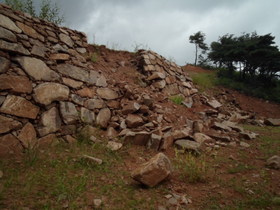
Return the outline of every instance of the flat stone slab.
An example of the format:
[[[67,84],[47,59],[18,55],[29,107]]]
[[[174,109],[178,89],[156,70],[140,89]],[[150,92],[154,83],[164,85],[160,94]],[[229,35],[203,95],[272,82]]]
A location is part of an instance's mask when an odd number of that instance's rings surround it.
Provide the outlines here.
[[[17,96],[12,95],[8,95],[5,100],[0,109],[0,112],[20,117],[23,117],[32,119],[36,119],[37,116],[40,110],[38,106],[36,106],[29,101],[24,98]]]
[[[30,80],[27,77],[23,76],[2,75],[1,75],[0,76],[0,90],[6,90],[17,93],[31,93],[32,91],[32,84]]]
[[[5,117],[0,115],[0,134],[7,133],[11,131],[12,130],[20,128],[23,125],[20,122],[15,120],[11,118]]]
[[[274,126],[280,126],[280,119],[275,119],[270,118],[266,119],[264,123],[267,125]]]

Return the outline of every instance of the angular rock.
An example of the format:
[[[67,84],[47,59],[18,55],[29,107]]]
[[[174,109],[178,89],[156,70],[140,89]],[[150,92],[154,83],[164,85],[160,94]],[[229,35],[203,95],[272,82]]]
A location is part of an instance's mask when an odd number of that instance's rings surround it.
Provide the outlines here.
[[[11,134],[8,134],[4,136],[0,136],[0,156],[1,158],[14,157],[22,155],[23,149],[23,148],[20,143],[20,142],[16,137]]]
[[[22,31],[21,29],[17,27],[15,23],[9,18],[1,14],[0,15],[0,26],[1,26],[12,31],[17,33],[21,33]]]
[[[16,93],[31,93],[32,91],[32,84],[30,80],[27,77],[23,76],[2,75],[1,75],[0,76],[0,90],[7,90]]]
[[[7,133],[13,130],[20,128],[23,125],[20,122],[15,120],[11,118],[5,117],[0,115],[0,134]]]
[[[72,124],[79,120],[79,115],[74,104],[70,102],[60,102],[60,112],[62,116],[63,122],[66,124]]]
[[[194,133],[199,132],[199,133],[202,132],[204,127],[202,122],[200,121],[194,121],[193,124],[193,132],[196,132]]]
[[[22,129],[20,132],[20,135],[19,133],[18,138],[21,142],[24,147],[24,148],[29,149],[33,149],[37,142],[37,135],[34,127],[31,123],[27,123]]]
[[[51,81],[55,81],[59,80],[59,75],[48,67],[42,60],[36,58],[26,57],[19,57],[17,59],[20,64],[28,75],[32,77],[32,78],[36,80]]]
[[[3,57],[0,57],[0,73],[4,73],[9,69],[10,65],[10,61],[7,59]]]
[[[143,125],[144,123],[143,118],[138,115],[133,114],[129,114],[126,119],[125,121],[127,125],[129,128],[133,128]]]
[[[118,132],[112,127],[109,127],[106,132],[106,136],[109,138],[113,138],[118,136]]]
[[[57,68],[58,72],[64,75],[72,78],[73,79],[79,80],[85,82],[89,82],[89,72],[81,68],[68,64],[61,64],[57,66]]]
[[[154,72],[152,75],[147,78],[147,80],[161,79],[165,79],[166,75],[164,73],[158,72]]]
[[[153,86],[156,88],[162,89],[165,88],[166,84],[165,80],[160,80],[162,81],[157,81],[153,83]]]
[[[194,140],[200,144],[202,144],[206,141],[208,140],[212,140],[212,138],[202,133],[195,133],[194,136]]]
[[[111,89],[107,88],[99,88],[98,90],[97,88],[97,93],[102,99],[113,100],[118,98],[118,96],[119,98],[118,93]]]
[[[123,106],[122,113],[126,115],[129,114],[131,114],[137,111],[141,108],[141,104],[140,106],[137,102],[130,102],[128,103]]]
[[[59,114],[59,113],[56,107],[54,107],[50,109],[42,114],[41,121],[41,122],[44,127],[39,130],[40,136],[44,136],[51,133],[58,131],[61,127],[61,120]]]
[[[180,130],[175,130],[172,134],[174,140],[181,139],[189,137],[191,133],[191,129],[189,128],[185,128]]]
[[[93,123],[95,120],[95,113],[83,107],[81,109],[81,121],[88,124],[93,124]]]
[[[131,144],[135,145],[146,146],[150,139],[151,138],[151,134],[145,131],[139,132],[134,132],[130,131],[125,135],[124,140],[125,144]]]
[[[188,140],[178,140],[176,141],[175,142],[175,146],[179,149],[181,149],[187,151],[194,152],[199,154],[200,153],[199,151],[201,144],[197,142]]]
[[[209,100],[211,101],[207,101],[207,105],[208,105],[213,108],[216,109],[222,106],[223,105],[216,100]]]
[[[64,61],[69,60],[70,57],[69,54],[59,53],[55,53],[57,54],[51,54],[49,58],[49,59],[53,60],[57,60]]]
[[[240,145],[242,147],[247,148],[251,147],[249,146],[251,145],[245,142],[242,142],[241,140]]]
[[[78,88],[82,86],[84,84],[81,82],[77,81],[67,78],[63,77],[62,80],[64,84],[73,88]]]
[[[39,46],[35,45],[32,47],[31,54],[36,55],[40,57],[45,58],[45,53],[46,55],[47,48],[43,46]]]
[[[90,99],[85,102],[87,103],[85,103],[87,108],[92,110],[96,109],[100,109],[105,107],[105,102],[103,100],[99,99]]]
[[[155,186],[164,180],[170,175],[172,170],[172,166],[170,161],[167,156],[166,157],[163,153],[159,153],[147,162],[143,164],[139,167],[132,171],[131,175],[133,179],[139,182],[148,186],[149,187],[153,187]]]
[[[8,95],[5,100],[3,104],[0,109],[0,112],[20,117],[23,117],[32,119],[36,119],[37,116],[39,112],[39,107],[36,106],[29,101],[24,98],[18,96]]]
[[[177,84],[175,82],[174,84],[168,85],[165,87],[164,92],[169,96],[177,95],[181,92],[180,91]]]
[[[87,162],[88,163],[100,165],[104,162],[101,160],[101,159],[86,155],[82,155],[81,159]]]
[[[17,22],[17,25],[23,32],[24,33],[29,36],[35,39],[40,39],[40,40],[44,41],[44,37],[37,32],[36,30],[31,27],[20,22]]]
[[[94,89],[89,88],[85,87],[86,88],[83,88],[79,90],[76,91],[76,93],[82,97],[84,97],[93,98],[96,94],[94,90]]]
[[[264,121],[264,122],[266,125],[273,126],[280,126],[280,119],[275,119],[269,118]]]
[[[70,135],[68,135],[64,137],[64,139],[68,144],[72,144],[77,143],[77,139],[74,138]]]
[[[4,28],[0,27],[0,39],[3,39],[7,41],[13,42],[17,42],[17,39],[15,34],[8,30]]]
[[[7,42],[3,40],[0,40],[0,49],[7,51],[11,51],[12,52],[21,54],[26,55],[30,55],[30,52],[26,49],[25,49],[21,43],[17,44],[18,43],[13,43]]]
[[[172,132],[168,132],[164,134],[161,145],[160,146],[160,150],[164,151],[165,150],[172,146],[174,142],[174,139],[171,133]]]
[[[219,134],[220,135],[216,134],[212,134],[208,136],[210,136],[210,137],[218,141],[226,142],[230,142],[231,140],[232,139],[228,136],[223,135]]]
[[[63,33],[60,33],[59,36],[60,40],[70,47],[72,48],[74,45],[74,43],[71,38],[67,35]]]
[[[115,142],[113,141],[109,141],[106,147],[113,151],[117,151],[117,150],[121,149],[122,145],[123,147],[122,143]]]
[[[109,122],[111,118],[111,113],[110,109],[106,108],[102,108],[104,109],[101,109],[97,116],[96,121],[97,125],[99,125],[103,128],[107,128]]]
[[[244,131],[240,133],[241,137],[245,139],[250,140],[254,139],[259,135],[257,134],[252,132]]]
[[[71,98],[73,102],[79,105],[84,106],[84,103],[86,99],[81,97],[80,96],[75,94],[71,94]]]
[[[279,170],[280,168],[280,156],[276,155],[275,155],[271,157],[266,161],[266,166],[273,169]]]
[[[43,83],[39,85],[34,89],[34,99],[39,103],[44,105],[48,105],[55,101],[67,100],[69,95],[69,88],[66,86],[56,83]]]
[[[147,144],[146,147],[150,149],[158,150],[160,146],[162,137],[156,134],[152,134],[150,139]]]
[[[48,135],[43,137],[39,139],[38,140],[38,147],[39,149],[43,149],[51,147],[56,145],[59,144],[59,141],[55,134],[50,134]]]
[[[96,86],[101,87],[107,87],[108,85],[106,79],[102,74],[97,80],[96,82]]]
[[[211,127],[219,130],[229,131],[233,130],[232,129],[223,123],[214,122],[213,126]]]

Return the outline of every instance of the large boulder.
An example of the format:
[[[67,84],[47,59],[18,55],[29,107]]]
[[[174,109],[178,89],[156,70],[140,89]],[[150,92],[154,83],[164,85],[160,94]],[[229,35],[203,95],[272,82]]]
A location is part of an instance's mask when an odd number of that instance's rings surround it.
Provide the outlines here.
[[[150,160],[139,167],[132,171],[131,175],[133,179],[149,187],[153,187],[155,186],[164,180],[171,174],[172,168],[169,158],[162,153],[158,153],[157,155],[150,159]]]
[[[39,103],[44,105],[48,105],[55,101],[67,100],[70,92],[68,87],[57,83],[45,83],[38,85],[34,90],[34,99]]]

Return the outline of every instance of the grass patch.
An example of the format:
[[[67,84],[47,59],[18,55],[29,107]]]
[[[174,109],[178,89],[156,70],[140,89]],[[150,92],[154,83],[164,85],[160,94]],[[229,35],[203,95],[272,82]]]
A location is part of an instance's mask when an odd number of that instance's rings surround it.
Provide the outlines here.
[[[98,53],[94,52],[95,53],[92,53],[90,57],[92,62],[94,63],[98,62],[99,58],[99,57]]]
[[[184,97],[180,95],[176,95],[174,96],[170,96],[169,99],[170,100],[174,103],[178,105],[181,105],[184,100]]]
[[[192,183],[206,182],[206,178],[208,170],[209,169],[204,156],[200,156],[198,157],[194,156],[190,153],[184,154],[180,154],[176,149],[175,166],[180,172],[182,177],[182,179],[187,180],[187,182]]]
[[[189,75],[192,77],[194,84],[198,85],[199,87],[199,91],[203,92],[208,89],[215,87],[217,83],[217,80],[215,72],[210,72],[212,73],[194,73]]]
[[[228,173],[232,174],[244,172],[246,171],[256,169],[254,168],[256,167],[252,166],[246,164],[240,163],[236,165],[236,166],[229,169],[228,168]]]

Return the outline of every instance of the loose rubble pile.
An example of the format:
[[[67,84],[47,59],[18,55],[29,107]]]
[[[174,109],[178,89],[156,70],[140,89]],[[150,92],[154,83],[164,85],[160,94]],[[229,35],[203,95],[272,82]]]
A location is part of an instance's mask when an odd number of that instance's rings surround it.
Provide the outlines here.
[[[148,148],[162,151],[173,145],[182,150],[192,151],[199,154],[204,145],[209,149],[229,145],[246,147],[251,146],[243,141],[255,138],[256,134],[248,132],[237,126],[239,122],[252,119],[250,115],[239,110],[234,103],[224,103],[226,95],[220,95],[216,99],[200,94],[193,84],[192,80],[182,68],[174,63],[151,51],[139,50],[134,59],[135,67],[141,76],[145,91],[137,92],[133,85],[115,82],[108,75],[94,67],[89,55],[87,40],[85,34],[66,28],[61,28],[51,23],[12,10],[4,5],[0,4],[0,127],[0,157],[15,156],[20,155],[24,150],[35,146],[44,147],[55,144],[61,139],[69,143],[76,142],[76,133],[85,127],[90,130],[97,126],[106,131],[107,137],[112,140],[106,145],[113,150],[119,150],[122,145],[115,137],[120,137],[127,143],[146,146]],[[163,103],[170,103],[170,96],[176,96],[184,98],[182,102],[186,113],[180,116],[172,116],[178,107],[174,104],[166,107]],[[195,118],[188,117],[187,112],[194,113]],[[279,124],[279,122],[271,119],[267,123]],[[196,112],[196,106],[202,106],[203,110]],[[91,135],[93,142],[100,141]],[[177,120],[180,125],[174,126]]]

